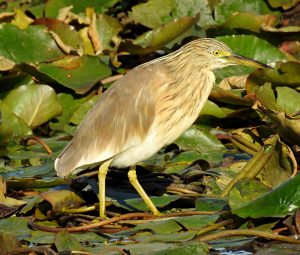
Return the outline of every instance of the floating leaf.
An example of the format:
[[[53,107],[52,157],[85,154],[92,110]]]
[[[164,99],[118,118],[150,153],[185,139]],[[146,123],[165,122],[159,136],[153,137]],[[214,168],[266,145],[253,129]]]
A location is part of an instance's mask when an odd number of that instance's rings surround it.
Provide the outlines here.
[[[29,236],[31,231],[28,226],[28,218],[22,217],[18,217],[14,216],[5,219],[1,219],[0,222],[0,227],[1,231],[11,234],[16,236],[18,240],[21,240]]]
[[[174,242],[178,243],[181,242],[187,242],[193,239],[194,238],[196,233],[193,231],[189,231],[183,232],[182,230],[182,232],[163,234],[155,234],[147,235],[144,233],[139,233],[135,236],[135,240],[139,242],[155,242],[155,241],[171,243]]]
[[[184,151],[186,152],[182,152],[174,158],[167,164],[165,169],[164,170],[165,173],[176,173],[183,169],[184,169],[192,163],[197,160],[202,159],[202,157],[201,153],[194,151]]]
[[[240,180],[230,192],[229,197],[229,204],[232,210],[235,210],[235,208],[239,208],[254,200],[258,197],[270,191],[270,188],[259,182],[255,180],[246,178],[244,178]]]
[[[102,78],[109,76],[111,72],[110,68],[103,63],[101,61],[98,57],[85,55],[81,57],[73,56],[64,57],[64,59],[49,63],[43,63],[38,66],[38,71],[48,76],[52,79],[65,86],[72,89],[79,94],[83,94],[92,88],[92,86]]]
[[[109,16],[105,14],[100,14],[97,18],[96,25],[97,27],[98,37],[101,47],[101,52],[104,50],[110,50],[112,49],[111,45],[112,41],[112,39],[118,35],[118,34],[122,29],[122,27],[116,18]]]
[[[6,144],[8,143],[10,139],[16,139],[32,134],[32,131],[30,127],[20,118],[12,112],[6,104],[1,101],[0,102],[0,144]]]
[[[78,240],[72,235],[67,231],[63,231],[56,234],[55,240],[54,242],[56,247],[59,252],[70,251],[74,250],[78,251],[83,250],[83,248]]]
[[[55,33],[59,38],[60,39],[55,42],[62,48],[62,44],[59,44],[60,40],[62,41],[65,46],[63,47],[68,47],[66,51],[68,51],[65,53],[69,53],[72,51],[79,50],[83,45],[81,38],[77,32],[73,27],[69,25],[64,22],[57,19],[46,18],[42,18],[34,21],[35,26],[36,25],[42,25],[46,26],[49,30]]]
[[[238,208],[233,208],[233,213],[234,213],[243,218],[248,217],[256,218],[263,217],[284,217],[293,213],[296,209],[300,207],[300,175],[297,176],[289,180],[272,191],[268,192],[252,201]]]
[[[160,49],[167,44],[186,31],[194,25],[199,20],[199,15],[194,17],[185,17],[174,20],[164,25],[153,30],[147,32],[132,41],[127,40],[119,46],[121,50],[126,51],[137,54],[145,54]]]
[[[202,198],[197,198],[195,204],[196,210],[201,211],[219,211],[223,209],[228,203],[227,200],[219,198],[214,198],[204,197],[200,197]]]
[[[176,0],[176,10],[174,14],[172,12],[172,16],[179,18],[187,16],[195,16],[199,13],[200,13],[200,17],[198,22],[196,23],[201,27],[206,28],[216,24],[214,18],[213,20],[212,9],[209,5],[209,1],[188,0],[184,0],[184,1],[180,0]]]
[[[69,209],[74,207],[78,207],[85,203],[85,201],[73,192],[68,190],[57,190],[53,191],[49,191],[44,193],[41,193],[41,195],[44,199],[50,203],[54,212],[60,212],[64,210],[65,209]]]
[[[126,199],[122,201],[113,201],[113,204],[120,207],[124,208],[131,211],[148,211],[149,209],[146,205],[142,198],[133,198],[131,199]],[[181,196],[173,195],[167,195],[169,196],[154,197],[150,197],[152,201],[156,207],[161,208],[165,207],[171,203],[179,199],[180,197]]]
[[[249,76],[247,88],[247,93],[255,92],[259,85],[263,85],[267,82],[271,82],[272,84],[279,85],[287,86],[295,88],[298,88],[300,83],[300,63],[296,62],[289,61],[287,62],[281,62],[277,63],[273,70],[259,69],[254,72]]]
[[[154,252],[148,255],[184,255],[207,254],[209,253],[209,248],[206,243],[198,242],[196,243],[191,243],[179,246],[180,247],[172,248],[168,248],[168,249],[156,252]]]
[[[201,153],[203,159],[207,159],[210,162],[218,162],[223,158],[223,154],[225,150],[225,148],[219,140],[213,135],[206,131],[197,129],[195,126],[193,126],[190,128],[181,135],[174,143],[178,145],[182,150],[194,150],[200,153]]]
[[[7,254],[14,250],[18,250],[17,249],[22,247],[21,245],[14,234],[5,232],[1,230],[0,233],[0,249],[3,254]]]
[[[71,122],[72,124],[76,124],[78,125],[80,123],[87,112],[95,102],[98,97],[97,95],[91,94],[85,97],[77,99],[74,99],[72,95],[63,93],[59,93],[61,94],[58,94],[58,100],[62,106],[63,110],[61,115],[56,117],[57,121],[49,123],[52,130],[59,130],[67,132],[72,134],[74,129],[73,125],[71,126],[70,127]]]
[[[194,215],[190,216],[182,217],[175,218],[175,220],[186,228],[190,230],[199,230],[204,227],[214,224],[219,217],[219,215],[218,214],[215,214],[211,215]]]
[[[277,20],[277,17],[273,15],[255,15],[251,13],[234,13],[233,15],[228,18],[224,24],[224,26],[233,29],[235,28],[246,29],[256,32],[260,32],[261,27],[265,27],[267,23],[268,25],[269,26],[274,25]]]
[[[159,234],[167,234],[176,233],[181,230],[182,230],[182,228],[175,220],[171,219],[165,219],[167,220],[156,221],[140,224],[135,227],[132,231],[145,229],[149,229],[153,230],[154,233]]]
[[[29,127],[34,128],[48,121],[55,116],[61,113],[62,108],[61,107],[57,100],[56,92],[50,87],[46,85],[24,85],[10,91],[3,101],[3,102],[14,114],[26,122]]]
[[[58,16],[60,9],[61,9],[67,6],[72,6],[72,12],[77,13],[84,13],[87,7],[91,7],[95,9],[96,12],[103,12],[114,5],[118,0],[87,0],[83,1],[79,0],[50,0],[46,2],[45,11],[45,15],[48,17],[55,18]]]
[[[300,144],[300,126],[299,111],[297,116],[288,116],[284,111],[292,111],[293,112],[299,108],[298,102],[299,92],[293,91],[295,92],[289,94],[287,99],[284,95],[287,89],[279,89],[278,93],[282,94],[277,98],[280,98],[279,104],[277,104],[274,93],[271,87],[271,84],[268,83],[263,86],[259,87],[256,91],[256,96],[259,101],[262,105],[260,108],[277,128],[281,136],[283,136],[285,139],[293,144]],[[282,100],[287,100],[283,103]],[[288,99],[291,98],[291,101]],[[283,97],[285,99],[281,99]]]
[[[170,14],[172,10],[175,6],[175,0],[167,0],[163,1],[157,0],[150,0],[148,2],[136,5],[131,9],[133,10],[129,13],[129,17],[130,17],[137,23],[139,23],[147,27],[152,28],[156,28],[166,23],[171,20]]]
[[[14,62],[15,64],[25,63],[33,65],[37,65],[38,63],[57,59],[65,55],[59,50],[59,49],[52,38],[43,26],[30,26],[26,29],[22,30],[15,26],[10,24],[1,24],[0,27],[0,56]]]
[[[215,19],[217,23],[222,24],[232,15],[236,14],[237,13],[253,13],[257,15],[272,14],[273,12],[269,9],[267,4],[263,1],[243,0],[222,0],[216,5],[215,10]]]

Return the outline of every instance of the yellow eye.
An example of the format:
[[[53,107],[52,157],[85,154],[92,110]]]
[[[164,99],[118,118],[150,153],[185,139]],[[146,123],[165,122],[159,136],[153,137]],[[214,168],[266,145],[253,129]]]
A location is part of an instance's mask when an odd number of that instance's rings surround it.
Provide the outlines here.
[[[219,56],[220,55],[220,51],[216,50],[214,51],[213,52],[214,57],[215,56]]]

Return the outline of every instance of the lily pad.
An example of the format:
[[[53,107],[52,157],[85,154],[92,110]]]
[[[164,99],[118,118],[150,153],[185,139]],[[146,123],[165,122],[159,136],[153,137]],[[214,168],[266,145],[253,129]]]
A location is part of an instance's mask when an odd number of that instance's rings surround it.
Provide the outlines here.
[[[63,52],[59,49],[54,41],[50,35],[43,26],[30,26],[26,29],[22,30],[15,26],[10,24],[0,24],[0,37],[2,38],[0,42],[0,56],[1,56],[17,64],[26,63],[32,65],[36,65],[42,62],[53,60],[60,58],[64,56]]]
[[[198,22],[197,23],[200,27],[207,28],[212,26],[216,24],[216,23],[213,17],[212,12],[213,8],[210,7],[210,1],[187,0],[181,1],[183,0],[176,0],[176,10],[172,16],[179,18],[187,16],[195,16],[199,13],[200,13],[200,17]]]
[[[48,76],[52,79],[56,81],[64,86],[74,90],[77,94],[84,94],[89,90],[102,78],[109,76],[111,72],[110,68],[103,63],[101,61],[98,57],[85,55],[81,57],[73,56],[68,56],[63,59],[49,63],[43,63],[38,66],[38,71]]]
[[[58,16],[60,9],[61,9],[68,6],[72,6],[72,11],[75,13],[84,13],[87,7],[91,7],[95,9],[96,12],[103,12],[114,5],[117,1],[118,0],[87,0],[83,1],[79,0],[50,0],[46,2],[45,11],[45,15],[48,17],[55,18]]]
[[[139,23],[150,28],[156,28],[166,23],[172,19],[170,15],[172,10],[175,6],[175,0],[167,0],[163,1],[157,0],[150,0],[148,2],[136,5],[132,8],[132,12],[129,13],[129,17],[130,17],[137,23]]]
[[[96,24],[98,35],[98,39],[101,46],[101,48],[97,50],[101,52],[104,50],[112,50],[112,46],[111,45],[113,38],[117,36],[120,31],[122,30],[122,26],[116,18],[109,16],[105,14],[100,14],[97,18]]]
[[[7,107],[13,113],[24,121],[32,128],[34,128],[48,121],[55,116],[61,113],[62,109],[57,99],[55,91],[50,87],[46,85],[24,85],[10,91],[3,101],[3,102]]]
[[[269,8],[267,4],[263,1],[241,0],[221,0],[217,5],[215,8],[215,18],[217,23],[222,24],[232,15],[236,14],[237,13],[253,13],[259,15],[269,14],[273,13]]]
[[[85,97],[77,99],[73,98],[71,94],[60,93],[58,96],[58,100],[62,106],[63,110],[61,115],[56,117],[56,121],[50,123],[51,130],[57,130],[64,131],[70,134],[73,134],[76,128],[73,124],[78,125],[82,120],[88,111],[93,105],[98,98],[98,96],[91,94]]]
[[[127,51],[131,53],[140,54],[145,54],[160,49],[193,26],[199,20],[199,15],[194,17],[183,17],[172,21],[164,25],[153,30],[147,32],[132,41],[131,40],[127,40],[120,45],[120,50]]]
[[[140,198],[133,198],[131,199],[126,199],[123,201],[113,201],[113,204],[117,206],[121,207],[130,211],[149,211],[149,209],[146,205],[144,201]],[[180,197],[181,196],[173,195],[167,195],[169,196],[153,197],[154,196],[150,197],[150,198],[155,205],[156,207],[161,208],[165,207],[171,203],[179,199]]]
[[[260,69],[255,71],[249,76],[248,81],[249,85],[247,87],[247,93],[253,92],[257,89],[259,85],[262,85],[267,82],[270,82],[275,85],[280,86],[288,86],[294,88],[299,88],[300,80],[300,63],[291,61],[286,62],[281,62],[277,63],[273,70]]]
[[[274,93],[271,87],[271,84],[268,83],[263,86],[259,87],[256,92],[256,96],[262,105],[261,110],[278,129],[279,133],[288,141],[292,143],[300,144],[300,131],[300,125],[299,112],[295,112],[299,106],[298,104],[299,92],[294,91],[286,96],[286,92],[290,89],[279,89],[278,92],[279,93],[277,101],[276,101]],[[297,116],[290,116],[285,112],[293,112]],[[279,105],[277,102],[279,99]],[[283,99],[286,102],[282,102]]]
[[[250,217],[254,218],[267,217],[285,217],[286,215],[290,215],[294,213],[296,209],[300,207],[300,175],[297,176],[289,180],[272,191],[268,192],[252,201],[238,208],[234,208],[232,212],[243,218]]]
[[[202,159],[208,160],[209,162],[216,163],[221,161],[223,157],[223,153],[225,152],[225,148],[222,144],[216,137],[205,130],[200,130],[195,127],[197,126],[192,126],[179,137],[174,143],[178,145],[182,150],[194,150],[202,154]]]
[[[232,29],[236,29],[237,28],[250,30],[255,32],[259,32],[262,27],[266,27],[266,23],[269,26],[274,25],[278,18],[274,15],[256,15],[252,13],[234,13],[229,17],[224,24],[224,26]]]
[[[56,190],[54,191],[50,191],[45,193],[41,193],[41,197],[42,197],[51,204],[53,212],[57,212],[62,211],[65,209],[69,209],[74,207],[78,207],[85,203],[85,201],[73,192],[68,190]]]
[[[23,120],[13,113],[6,104],[1,101],[0,102],[0,144],[6,144],[12,139],[17,139],[32,134],[32,130],[31,129],[24,120]]]
[[[67,231],[64,231],[57,233],[55,237],[55,241],[54,242],[57,249],[60,252],[74,250],[82,250],[83,248],[78,240],[72,235],[68,232]]]
[[[38,25],[42,25],[46,26],[49,30],[55,33],[60,39],[56,41],[56,42],[60,47],[64,49],[67,48],[64,52],[69,53],[73,50],[79,50],[83,45],[81,38],[77,32],[73,27],[69,25],[64,22],[57,19],[46,18],[43,18],[35,20],[34,24]],[[52,35],[54,39],[56,38]],[[61,40],[62,43],[60,43],[60,40]]]
[[[199,230],[204,227],[214,224],[219,217],[219,215],[215,214],[211,215],[197,215],[182,217],[175,218],[175,220],[186,228],[190,230]]]

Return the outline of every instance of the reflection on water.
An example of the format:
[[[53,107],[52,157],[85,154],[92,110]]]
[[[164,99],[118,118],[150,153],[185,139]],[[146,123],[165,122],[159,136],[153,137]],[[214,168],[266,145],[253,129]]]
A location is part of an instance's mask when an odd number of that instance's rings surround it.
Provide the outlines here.
[[[223,248],[219,248],[215,249],[219,252],[220,252],[220,255],[253,255],[254,253],[247,251],[228,251],[227,249]]]

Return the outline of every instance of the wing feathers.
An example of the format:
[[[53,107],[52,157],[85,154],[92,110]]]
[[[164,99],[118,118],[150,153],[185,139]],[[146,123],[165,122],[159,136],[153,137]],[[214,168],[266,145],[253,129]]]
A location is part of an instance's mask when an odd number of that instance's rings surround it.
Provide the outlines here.
[[[142,142],[146,137],[154,121],[157,99],[157,90],[171,79],[167,67],[163,64],[159,62],[155,63],[138,67],[130,71],[122,78],[114,83],[99,100],[95,105],[88,113],[71,141],[56,160],[55,167],[58,175],[64,176],[68,174],[78,167],[103,161],[112,157]]]

